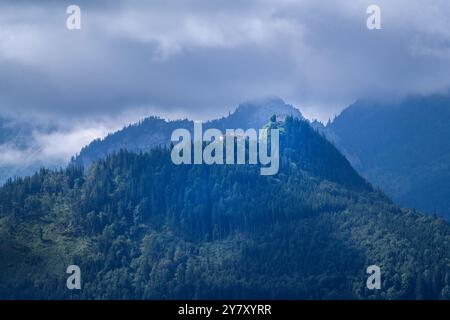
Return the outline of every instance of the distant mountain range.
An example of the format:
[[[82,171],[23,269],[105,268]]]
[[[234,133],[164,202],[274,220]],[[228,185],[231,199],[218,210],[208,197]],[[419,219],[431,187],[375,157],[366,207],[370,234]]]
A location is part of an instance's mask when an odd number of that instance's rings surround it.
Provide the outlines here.
[[[440,215],[450,219],[450,95],[433,95],[424,97],[416,96],[398,100],[383,101],[365,100],[358,101],[346,109],[325,128],[316,125],[316,128],[323,130],[328,138],[335,143],[346,156],[359,173],[390,196],[401,205]]]

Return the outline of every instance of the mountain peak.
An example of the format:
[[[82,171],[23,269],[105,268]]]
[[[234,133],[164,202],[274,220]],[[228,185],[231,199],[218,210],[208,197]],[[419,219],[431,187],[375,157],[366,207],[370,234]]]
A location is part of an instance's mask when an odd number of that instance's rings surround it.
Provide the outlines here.
[[[286,103],[280,98],[276,96],[271,96],[273,97],[268,97],[254,100],[250,100],[240,104],[233,114],[229,117],[241,117],[243,116],[256,124],[263,123],[267,121],[272,115],[276,115],[278,119],[282,120],[288,116],[291,116],[295,118],[304,119],[304,118],[299,110],[291,105]]]

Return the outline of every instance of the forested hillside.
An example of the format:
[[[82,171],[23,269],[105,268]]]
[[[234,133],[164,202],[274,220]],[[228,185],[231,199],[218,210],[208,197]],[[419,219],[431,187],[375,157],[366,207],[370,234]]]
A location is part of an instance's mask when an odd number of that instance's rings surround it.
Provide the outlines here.
[[[399,208],[360,177],[335,147],[302,120],[288,118],[282,123],[269,123],[281,130],[281,155],[280,172],[274,176],[261,176],[257,165],[172,165],[170,151],[159,147],[147,153],[133,153],[121,151],[93,163],[86,172],[75,166],[57,172],[42,170],[33,176],[8,182],[0,191],[0,298],[124,299],[305,298],[337,298],[435,299],[450,298],[450,225],[443,220]],[[79,264],[82,274],[82,289],[71,291],[66,288],[66,267],[70,264]],[[372,291],[366,288],[366,267],[373,264],[380,265],[382,272],[382,288]]]

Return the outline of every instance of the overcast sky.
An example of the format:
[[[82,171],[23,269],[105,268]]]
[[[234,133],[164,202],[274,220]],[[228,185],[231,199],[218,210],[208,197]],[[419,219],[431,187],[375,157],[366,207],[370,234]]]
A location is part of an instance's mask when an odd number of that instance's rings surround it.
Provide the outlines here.
[[[450,0],[349,0],[175,1],[83,1],[79,0],[61,1],[1,0],[0,5],[0,113],[19,113],[23,115],[44,115],[57,119],[83,122],[87,119],[118,119],[122,122],[153,113],[173,118],[182,117],[201,119],[224,115],[241,101],[275,95],[296,106],[307,116],[325,120],[358,98],[370,95],[383,96],[390,94],[424,93],[447,90],[450,86]],[[71,31],[66,28],[67,8],[71,3],[81,7],[82,29]],[[375,3],[381,7],[382,30],[367,30],[367,6]]]

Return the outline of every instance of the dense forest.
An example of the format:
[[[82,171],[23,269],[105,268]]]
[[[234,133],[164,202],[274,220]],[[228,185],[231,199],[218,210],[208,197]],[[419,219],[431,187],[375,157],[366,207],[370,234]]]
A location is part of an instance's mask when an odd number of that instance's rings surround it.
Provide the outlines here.
[[[444,220],[400,208],[360,177],[334,146],[302,120],[288,117],[283,123],[272,121],[269,125],[281,129],[281,160],[279,173],[274,176],[261,176],[257,165],[173,165],[170,159],[170,147],[160,147],[146,153],[118,152],[94,163],[87,169],[73,165],[64,170],[52,171],[43,169],[32,176],[8,181],[0,190],[0,298],[117,299],[209,299],[221,298],[318,299],[450,299],[450,225]],[[82,278],[82,290],[66,289],[66,267],[71,264],[80,265]],[[382,283],[381,290],[367,290],[366,285],[366,266],[380,265]]]

